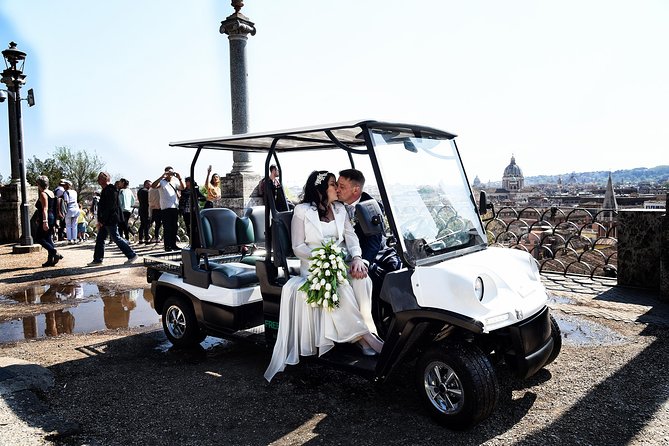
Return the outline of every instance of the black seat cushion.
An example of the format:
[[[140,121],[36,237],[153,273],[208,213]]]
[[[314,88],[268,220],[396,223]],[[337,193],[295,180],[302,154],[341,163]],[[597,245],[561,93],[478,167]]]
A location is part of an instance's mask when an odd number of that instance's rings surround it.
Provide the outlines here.
[[[220,264],[210,263],[211,273],[211,281],[213,285],[220,286],[226,288],[240,288],[250,286],[258,283],[258,278],[255,272],[255,267],[238,263],[226,263]]]
[[[244,212],[244,217],[248,217],[251,222],[253,227],[254,237],[254,241],[256,245],[264,246],[265,242],[265,206],[256,206],[254,207],[246,208]]]

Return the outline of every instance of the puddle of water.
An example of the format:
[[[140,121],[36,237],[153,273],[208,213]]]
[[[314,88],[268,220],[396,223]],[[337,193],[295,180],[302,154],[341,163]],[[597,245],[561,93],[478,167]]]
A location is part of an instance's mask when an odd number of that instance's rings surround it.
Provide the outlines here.
[[[548,299],[549,303],[566,304],[570,304],[574,302],[572,299],[566,297],[560,296],[550,293],[548,293]]]
[[[74,284],[31,287],[21,292],[6,296],[1,296],[0,300],[3,304],[12,303],[23,303],[33,305],[39,305],[53,303],[64,303],[72,306],[65,309],[45,312],[41,314],[12,320],[0,323],[0,342],[10,342],[69,333],[87,333],[107,329],[130,328],[156,324],[160,322],[160,318],[153,308],[153,297],[150,289],[137,289],[119,292],[104,288],[91,283]]]
[[[618,345],[628,342],[627,338],[603,325],[575,317],[553,314],[561,330],[563,341],[565,344],[581,346]]]

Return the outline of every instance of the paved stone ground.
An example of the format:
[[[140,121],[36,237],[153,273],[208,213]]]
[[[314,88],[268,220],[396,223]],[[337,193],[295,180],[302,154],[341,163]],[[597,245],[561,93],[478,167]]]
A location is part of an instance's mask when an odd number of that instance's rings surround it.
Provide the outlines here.
[[[530,380],[520,381],[500,372],[501,397],[495,414],[469,432],[452,432],[432,423],[422,410],[413,391],[411,371],[403,368],[389,384],[377,390],[365,380],[306,361],[283,372],[269,385],[262,378],[270,352],[226,341],[189,354],[170,350],[159,327],[64,336],[0,345],[0,445],[89,444],[93,445],[160,444],[385,444],[480,444],[493,445],[598,444],[669,445],[669,385],[665,375],[669,351],[669,305],[648,291],[613,287],[612,282],[546,275],[545,283],[551,297],[550,306],[566,337],[561,357]],[[7,256],[6,246],[0,246],[0,294],[46,280],[97,280],[120,287],[146,285],[141,267],[122,265],[124,258],[112,248],[105,268],[91,271],[82,266],[92,253],[92,245],[64,247],[65,261],[46,275],[32,265],[42,258]],[[584,337],[573,336],[564,327],[573,322]],[[142,252],[155,252],[154,247],[141,247]]]
[[[647,290],[619,287],[615,286],[615,280],[608,279],[594,280],[587,278],[547,274],[543,276],[545,284],[550,294],[556,298],[550,305],[552,309],[571,315],[577,315],[633,323],[644,323],[669,329],[669,304],[661,302],[659,293]]]

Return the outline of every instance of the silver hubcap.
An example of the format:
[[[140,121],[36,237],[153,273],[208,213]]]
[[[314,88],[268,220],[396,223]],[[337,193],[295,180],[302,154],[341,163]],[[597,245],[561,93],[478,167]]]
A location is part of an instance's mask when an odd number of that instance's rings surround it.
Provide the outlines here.
[[[438,361],[434,361],[427,366],[424,373],[424,384],[425,390],[432,404],[441,412],[447,414],[454,414],[461,410],[464,403],[464,394],[461,381],[453,369],[443,362]]]
[[[166,325],[169,332],[172,336],[176,339],[183,337],[186,330],[186,320],[184,314],[178,306],[170,306],[166,313]]]

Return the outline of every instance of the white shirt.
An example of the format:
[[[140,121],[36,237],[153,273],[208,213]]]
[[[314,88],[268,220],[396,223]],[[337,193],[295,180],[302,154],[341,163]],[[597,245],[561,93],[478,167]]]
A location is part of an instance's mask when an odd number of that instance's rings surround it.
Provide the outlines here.
[[[166,209],[174,208],[178,208],[178,201],[177,190],[179,189],[180,185],[179,181],[173,177],[170,182],[164,179],[160,179],[160,188],[158,189],[160,194],[160,206],[161,210]]]
[[[77,192],[71,189],[67,191],[63,190],[62,197],[65,202],[66,200],[68,210],[68,214],[67,216],[72,218],[79,216],[79,209],[77,197]]]

